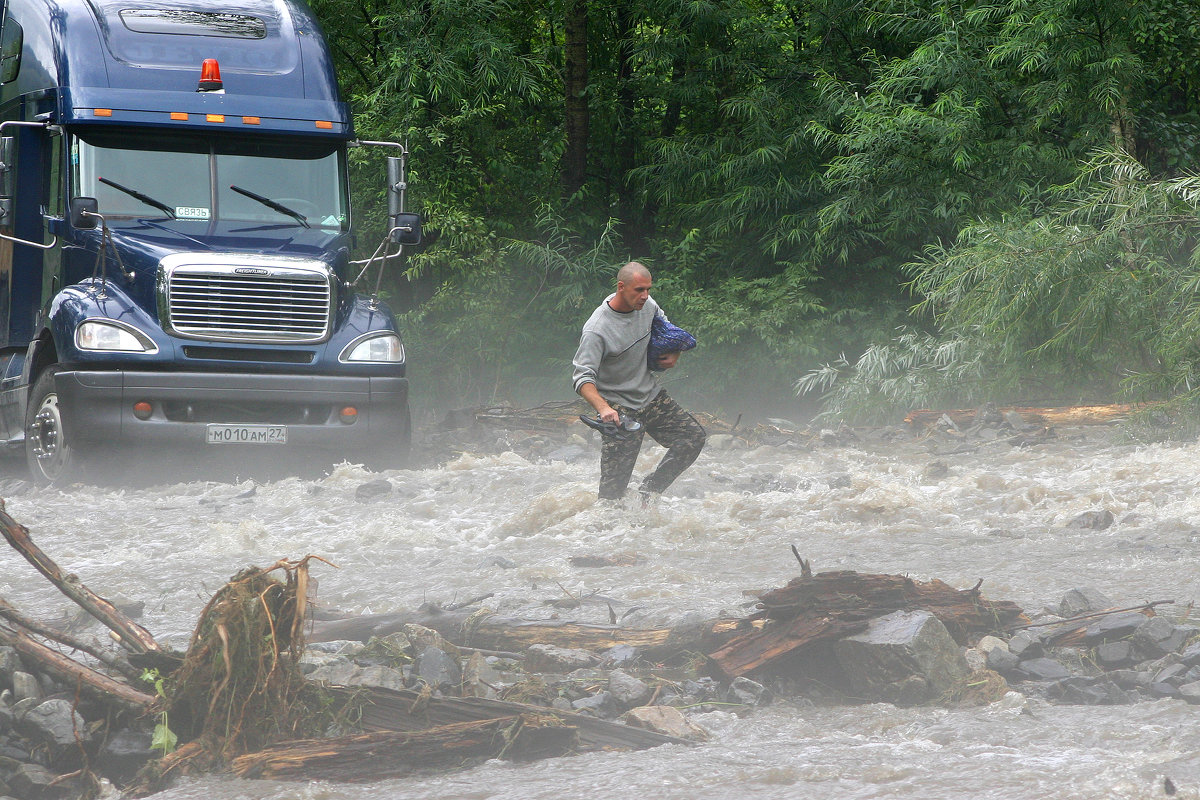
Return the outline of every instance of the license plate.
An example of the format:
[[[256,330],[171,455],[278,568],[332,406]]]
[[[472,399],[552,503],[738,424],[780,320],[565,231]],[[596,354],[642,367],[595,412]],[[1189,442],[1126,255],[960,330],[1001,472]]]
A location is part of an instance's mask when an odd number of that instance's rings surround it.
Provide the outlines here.
[[[207,429],[207,444],[287,444],[287,427],[282,425],[240,425],[208,424]]]

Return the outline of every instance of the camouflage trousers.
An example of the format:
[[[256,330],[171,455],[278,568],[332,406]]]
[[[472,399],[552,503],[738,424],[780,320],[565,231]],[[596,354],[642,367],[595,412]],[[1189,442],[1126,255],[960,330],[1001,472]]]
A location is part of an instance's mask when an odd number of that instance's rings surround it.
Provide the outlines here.
[[[668,450],[654,471],[645,477],[638,490],[642,492],[662,493],[689,466],[694,462],[704,446],[706,434],[702,426],[664,391],[660,392],[646,407],[636,411],[620,405],[612,405],[617,411],[642,423],[644,430],[624,441],[605,437],[602,445],[599,495],[600,499],[620,499],[624,494],[637,460],[645,433]]]

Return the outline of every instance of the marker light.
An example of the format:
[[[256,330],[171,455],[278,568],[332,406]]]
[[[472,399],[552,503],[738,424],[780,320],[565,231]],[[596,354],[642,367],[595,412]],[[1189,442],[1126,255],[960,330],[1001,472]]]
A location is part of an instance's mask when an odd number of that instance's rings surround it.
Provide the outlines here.
[[[339,418],[342,423],[347,425],[352,424],[357,420],[358,412],[355,407],[348,406],[342,408],[339,413]]]
[[[152,415],[153,407],[149,402],[143,401],[139,401],[133,405],[133,413],[136,418],[140,420],[148,420]]]
[[[343,350],[338,359],[343,362],[402,363],[405,357],[404,347],[398,335],[392,332],[381,332],[374,334],[369,334],[354,341]]]
[[[332,129],[333,126],[331,121],[317,120],[319,121],[315,121],[315,127],[319,129]]]
[[[93,112],[95,116],[102,117],[112,117],[112,110],[105,108],[96,108]]]
[[[130,326],[110,320],[90,319],[83,322],[76,328],[75,339],[76,345],[80,350],[119,352],[155,353],[159,350],[152,340],[142,332]]]
[[[197,90],[197,92],[223,92],[223,84],[221,79],[218,61],[210,58],[202,60],[201,75]]]

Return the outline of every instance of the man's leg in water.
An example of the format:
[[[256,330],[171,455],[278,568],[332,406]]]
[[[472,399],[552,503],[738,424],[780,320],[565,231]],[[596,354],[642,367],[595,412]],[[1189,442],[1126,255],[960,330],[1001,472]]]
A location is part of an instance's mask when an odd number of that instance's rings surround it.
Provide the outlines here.
[[[635,466],[643,439],[643,431],[639,432],[625,440],[619,440],[607,436],[603,437],[601,457],[601,474],[598,495],[600,499],[619,499],[623,497]],[[632,417],[632,412],[624,407],[613,405],[619,413]]]
[[[680,406],[665,391],[661,391],[645,408],[638,411],[636,417],[644,426],[646,431],[656,442],[667,448],[667,452],[654,471],[643,480],[639,490],[644,493],[662,493],[689,466],[693,463],[701,451],[706,440],[706,432],[694,417]]]

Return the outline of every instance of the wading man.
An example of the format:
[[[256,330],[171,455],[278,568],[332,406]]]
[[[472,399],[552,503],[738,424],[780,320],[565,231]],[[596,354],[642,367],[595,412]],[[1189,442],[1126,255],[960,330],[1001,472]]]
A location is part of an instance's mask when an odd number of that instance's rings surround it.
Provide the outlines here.
[[[660,387],[648,366],[647,353],[653,318],[666,316],[649,294],[652,283],[650,271],[638,262],[629,262],[618,271],[616,291],[600,304],[585,324],[574,360],[573,386],[604,422],[617,423],[622,414],[642,424],[642,428],[621,438],[609,436],[603,438],[599,495],[600,499],[619,499],[625,494],[646,432],[667,451],[655,470],[645,477],[639,488],[644,502],[664,491],[698,456],[707,437],[701,425]],[[658,367],[665,369],[675,366],[680,353],[676,352],[661,356]]]

